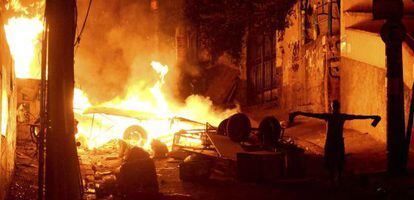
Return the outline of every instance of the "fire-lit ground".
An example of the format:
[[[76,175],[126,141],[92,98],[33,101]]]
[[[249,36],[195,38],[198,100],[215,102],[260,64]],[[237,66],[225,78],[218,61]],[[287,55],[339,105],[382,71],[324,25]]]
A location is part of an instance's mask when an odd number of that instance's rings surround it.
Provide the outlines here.
[[[273,199],[277,198],[290,199],[383,199],[390,195],[393,199],[410,198],[414,197],[414,188],[405,182],[404,186],[394,185],[391,189],[390,185],[385,184],[384,177],[381,172],[385,169],[386,157],[383,144],[374,140],[369,135],[349,130],[345,131],[346,148],[348,153],[345,180],[342,187],[334,189],[330,186],[323,168],[323,161],[321,155],[324,142],[324,123],[299,119],[297,125],[287,130],[287,136],[295,137],[300,145],[307,149],[306,178],[279,182],[267,185],[248,183],[236,180],[219,171],[214,172],[210,179],[202,182],[184,182],[179,179],[179,173],[178,164],[183,161],[171,158],[155,159],[158,181],[161,193],[169,199],[227,199]],[[115,175],[122,161],[119,157],[118,142],[112,141],[97,149],[91,150],[83,148],[78,149],[81,165],[81,170],[85,188],[85,199],[97,199],[95,187]],[[19,141],[17,149],[17,162],[16,175],[11,188],[9,199],[36,199],[37,162],[34,155],[35,149],[33,143],[26,141]],[[411,162],[411,169],[414,169]]]

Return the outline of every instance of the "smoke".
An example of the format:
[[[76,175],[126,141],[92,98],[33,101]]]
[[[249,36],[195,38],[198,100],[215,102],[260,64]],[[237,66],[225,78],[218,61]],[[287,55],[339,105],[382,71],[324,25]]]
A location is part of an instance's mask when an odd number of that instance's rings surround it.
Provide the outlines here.
[[[179,116],[185,117],[190,119],[204,123],[207,122],[217,127],[221,121],[226,118],[240,111],[240,106],[236,104],[236,107],[232,109],[223,109],[215,107],[213,103],[210,99],[211,98],[198,95],[191,95],[185,100],[185,104],[183,107],[179,107],[176,113]]]
[[[188,74],[194,77],[201,77],[200,67],[189,64],[176,63],[175,38],[176,28],[182,19],[180,11],[179,1],[162,1],[157,12],[151,11],[150,0],[107,0],[103,1],[93,1],[92,7],[88,21],[75,55],[75,68],[76,86],[86,93],[92,105],[107,105],[116,104],[126,99],[129,104],[133,100],[137,106],[139,102],[157,102],[151,90],[159,79],[159,74],[152,69],[150,63],[154,60],[170,67],[162,89],[165,97],[171,105],[175,104],[178,108],[172,108],[176,111],[183,107],[185,114],[192,117],[198,115],[209,115],[221,119],[218,115],[226,116],[237,111],[237,109],[228,112],[223,110],[215,110],[212,102],[208,97],[196,96],[189,93],[182,97],[188,98],[184,102],[176,98],[183,88],[194,80],[186,78],[183,74]],[[79,0],[78,5],[78,27],[81,27],[87,8],[89,0]],[[193,108],[198,108],[199,113],[189,113]],[[143,108],[133,108],[142,110]]]
[[[152,60],[157,60],[170,66],[175,65],[174,45],[172,36],[168,37],[158,29],[159,20],[159,15],[155,14],[151,9],[149,0],[106,0],[104,1],[93,1],[91,9],[84,32],[81,38],[80,44],[77,48],[75,56],[75,69],[76,85],[82,89],[88,96],[93,104],[96,104],[111,100],[117,97],[122,98],[127,93],[127,88],[133,84],[146,90],[155,83],[157,79],[157,75],[151,68],[150,64]],[[78,3],[78,27],[81,27],[85,16],[89,0],[80,0]]]

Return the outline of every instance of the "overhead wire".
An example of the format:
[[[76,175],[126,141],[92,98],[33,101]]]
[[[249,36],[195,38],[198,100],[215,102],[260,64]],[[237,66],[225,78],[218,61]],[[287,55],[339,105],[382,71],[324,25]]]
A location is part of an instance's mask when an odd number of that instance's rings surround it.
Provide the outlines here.
[[[89,0],[87,11],[83,22],[82,25],[82,26],[78,35],[76,38],[75,44],[74,45],[76,46],[80,44],[81,38],[83,33],[86,26],[87,21],[90,13],[91,7],[93,0]]]

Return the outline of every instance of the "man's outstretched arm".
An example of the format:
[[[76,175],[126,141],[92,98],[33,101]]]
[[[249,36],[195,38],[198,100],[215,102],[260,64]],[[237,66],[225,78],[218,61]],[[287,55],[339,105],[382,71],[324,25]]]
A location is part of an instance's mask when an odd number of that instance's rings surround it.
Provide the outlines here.
[[[294,113],[290,113],[289,117],[289,121],[292,122],[293,122],[295,117],[300,115],[308,117],[320,119],[327,120],[330,114],[322,113],[314,113],[298,112],[292,112]]]
[[[362,119],[373,119],[373,122],[370,124],[375,127],[380,121],[381,119],[381,117],[377,115],[352,115],[344,114],[343,116],[345,120],[349,120]]]

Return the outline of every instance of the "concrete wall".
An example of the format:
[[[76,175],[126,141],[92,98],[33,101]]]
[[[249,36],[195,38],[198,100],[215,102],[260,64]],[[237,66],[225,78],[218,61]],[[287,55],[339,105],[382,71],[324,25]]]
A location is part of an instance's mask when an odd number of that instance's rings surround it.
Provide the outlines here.
[[[1,72],[0,81],[1,85],[0,96],[1,108],[0,110],[1,116],[0,120],[1,124],[1,142],[0,147],[1,151],[0,158],[1,163],[0,174],[0,199],[4,199],[10,183],[14,169],[15,156],[16,138],[16,102],[15,81],[13,67],[13,62],[9,52],[3,28],[3,24],[2,17],[0,12],[0,67]]]
[[[341,68],[341,111],[352,114],[374,114],[382,116],[382,120],[376,128],[370,127],[370,121],[364,120],[360,120],[350,121],[345,124],[347,128],[355,129],[363,132],[372,134],[376,139],[385,138],[386,123],[386,85],[385,70],[369,64],[343,57],[341,60],[342,63]]]

